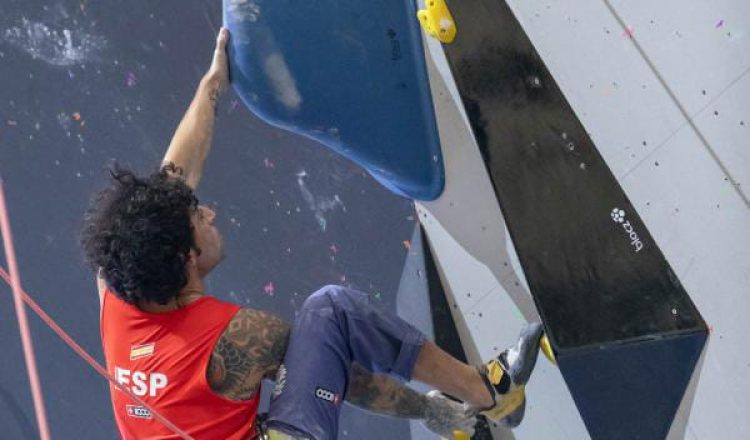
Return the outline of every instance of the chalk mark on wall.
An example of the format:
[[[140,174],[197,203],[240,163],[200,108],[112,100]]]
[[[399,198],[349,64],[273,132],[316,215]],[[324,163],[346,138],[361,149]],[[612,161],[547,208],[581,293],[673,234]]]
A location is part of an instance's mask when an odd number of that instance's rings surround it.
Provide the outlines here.
[[[0,34],[6,43],[29,54],[33,58],[54,66],[71,66],[98,60],[98,54],[107,46],[107,41],[104,37],[88,33],[82,30],[38,22],[22,17],[19,24],[7,28]]]

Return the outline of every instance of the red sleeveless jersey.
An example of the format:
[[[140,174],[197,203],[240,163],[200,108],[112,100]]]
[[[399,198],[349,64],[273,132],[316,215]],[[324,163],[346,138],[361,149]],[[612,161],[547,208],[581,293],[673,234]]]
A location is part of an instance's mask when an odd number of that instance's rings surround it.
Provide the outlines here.
[[[236,440],[253,438],[255,434],[255,421],[261,392],[249,401],[233,401],[220,396],[211,389],[206,377],[207,367],[214,347],[225,328],[240,307],[206,295],[180,309],[165,313],[148,313],[122,301],[107,289],[104,293],[101,318],[101,335],[108,371],[114,379],[127,388],[179,428],[197,440],[207,439]],[[177,439],[181,438],[154,418],[148,409],[138,404],[127,395],[110,384],[110,389],[115,417],[120,432],[124,439]]]

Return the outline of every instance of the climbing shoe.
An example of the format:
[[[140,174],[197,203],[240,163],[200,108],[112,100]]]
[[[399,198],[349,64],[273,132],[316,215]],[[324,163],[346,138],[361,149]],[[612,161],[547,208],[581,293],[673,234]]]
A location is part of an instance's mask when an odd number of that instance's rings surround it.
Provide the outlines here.
[[[529,323],[524,326],[516,345],[502,352],[498,357],[477,368],[495,403],[491,407],[481,411],[482,415],[495,422],[508,427],[513,428],[520,424],[525,414],[525,387],[535,366],[539,351],[539,346],[543,331],[541,323]]]

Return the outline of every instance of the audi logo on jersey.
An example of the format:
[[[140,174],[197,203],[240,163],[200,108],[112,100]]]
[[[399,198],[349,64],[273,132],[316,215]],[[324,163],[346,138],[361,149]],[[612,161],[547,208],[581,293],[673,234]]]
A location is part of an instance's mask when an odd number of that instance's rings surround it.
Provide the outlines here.
[[[133,405],[126,405],[126,411],[128,416],[137,418],[152,419],[152,414],[146,407]]]

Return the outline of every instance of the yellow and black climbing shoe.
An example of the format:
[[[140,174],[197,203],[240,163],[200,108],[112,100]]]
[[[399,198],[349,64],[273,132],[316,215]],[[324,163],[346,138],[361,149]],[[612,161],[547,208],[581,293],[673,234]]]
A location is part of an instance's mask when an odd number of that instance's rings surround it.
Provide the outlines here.
[[[504,351],[496,358],[479,367],[479,372],[495,401],[493,406],[480,413],[491,420],[511,428],[518,426],[524,417],[526,404],[525,393],[525,387],[535,366],[539,351],[539,345],[543,330],[541,323],[528,323],[522,330],[518,341],[516,345]]]

